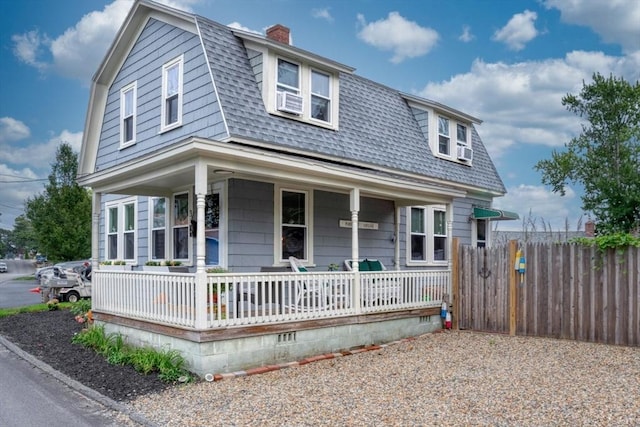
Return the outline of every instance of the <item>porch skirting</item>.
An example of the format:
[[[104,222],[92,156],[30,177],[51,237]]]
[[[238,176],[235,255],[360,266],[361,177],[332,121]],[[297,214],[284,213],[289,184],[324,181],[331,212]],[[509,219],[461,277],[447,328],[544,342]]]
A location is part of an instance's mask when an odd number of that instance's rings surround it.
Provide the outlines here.
[[[159,349],[178,350],[184,358],[188,369],[198,375],[229,373],[259,367],[296,361],[308,357],[326,353],[335,353],[377,344],[382,344],[400,339],[432,332],[442,328],[439,308],[427,308],[281,323],[275,324],[195,330],[163,325],[94,311],[95,322],[105,326],[105,332],[121,334],[129,344],[136,346],[149,346]]]

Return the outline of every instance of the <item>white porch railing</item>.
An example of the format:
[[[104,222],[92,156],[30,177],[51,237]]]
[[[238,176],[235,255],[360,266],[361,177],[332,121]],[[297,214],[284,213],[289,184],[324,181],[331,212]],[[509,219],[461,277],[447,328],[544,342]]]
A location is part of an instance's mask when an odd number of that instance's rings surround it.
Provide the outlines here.
[[[422,271],[408,271],[360,272],[360,294],[357,300],[353,292],[356,272],[296,273],[231,273],[207,275],[206,305],[207,309],[206,326],[210,328],[279,323],[288,321],[323,318],[415,308],[440,307],[445,296],[450,294],[450,270]],[[196,284],[195,273],[166,273],[126,271],[98,271],[93,272],[93,308],[101,312],[175,326],[190,328],[196,328]]]

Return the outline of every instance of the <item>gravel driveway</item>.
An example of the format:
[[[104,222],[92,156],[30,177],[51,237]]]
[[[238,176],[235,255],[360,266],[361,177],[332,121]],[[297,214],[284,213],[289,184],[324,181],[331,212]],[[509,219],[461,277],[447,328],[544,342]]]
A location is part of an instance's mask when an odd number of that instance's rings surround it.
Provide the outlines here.
[[[448,331],[419,337],[415,340],[391,345],[381,349],[247,377],[175,387],[162,392],[138,397],[129,403],[150,420],[160,425],[183,426],[413,426],[440,425],[455,426],[478,425],[505,426],[640,426],[640,348],[620,347],[560,340]]]

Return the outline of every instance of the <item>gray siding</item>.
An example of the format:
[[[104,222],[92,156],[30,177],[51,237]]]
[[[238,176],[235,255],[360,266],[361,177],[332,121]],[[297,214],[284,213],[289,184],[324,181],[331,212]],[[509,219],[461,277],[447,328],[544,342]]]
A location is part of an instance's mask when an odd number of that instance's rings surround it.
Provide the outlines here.
[[[236,179],[230,179],[228,185],[228,262],[230,271],[259,271],[261,266],[269,266],[273,265],[274,221],[274,184]]]
[[[491,202],[483,199],[465,198],[457,198],[453,200],[454,206],[454,211],[453,236],[459,238],[462,245],[471,245],[472,241],[471,230],[472,232],[471,222],[469,219],[472,214],[474,206],[491,206]]]
[[[215,139],[227,136],[206,60],[198,36],[154,19],[150,19],[128,56],[109,90],[97,158],[97,168],[101,170],[161,148],[190,136],[200,136]],[[182,127],[160,134],[162,91],[162,66],[184,53],[183,74],[183,104]],[[120,150],[120,89],[137,81],[136,144]]]
[[[260,90],[262,91],[263,77],[263,56],[261,52],[255,51],[247,48],[247,53],[249,61],[253,70],[256,81]]]
[[[314,191],[314,259],[317,271],[327,270],[329,264],[334,263],[339,264],[342,270],[345,259],[351,259],[351,228],[342,228],[338,225],[340,220],[351,220],[351,213],[349,209],[349,195],[320,191]],[[389,269],[393,269],[394,245],[392,238],[394,231],[394,205],[393,201],[362,197],[359,216],[360,221],[378,223],[378,230],[359,229],[359,249],[361,258],[373,258],[378,259]]]

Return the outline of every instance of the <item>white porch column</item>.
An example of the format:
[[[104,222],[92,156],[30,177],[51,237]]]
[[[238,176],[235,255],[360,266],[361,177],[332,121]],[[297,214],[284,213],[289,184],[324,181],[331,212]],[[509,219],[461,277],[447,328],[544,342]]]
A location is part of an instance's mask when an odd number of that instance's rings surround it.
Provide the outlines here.
[[[92,271],[96,271],[98,269],[99,261],[99,230],[101,210],[101,199],[102,193],[93,191],[92,194],[92,214],[91,237],[91,261]],[[106,251],[106,245],[105,248]]]
[[[206,328],[207,318],[207,280],[205,256],[206,256],[205,233],[205,198],[207,190],[207,166],[205,162],[199,159],[196,164],[195,171],[196,221],[197,219],[196,236],[196,259],[195,292],[196,293],[195,304],[196,314],[195,325],[197,329],[202,329]]]
[[[400,270],[400,245],[399,241],[400,233],[400,229],[401,207],[395,207],[395,227],[394,234],[395,232],[394,241],[394,258],[395,270],[398,271]]]
[[[350,206],[352,226],[352,269],[355,273],[352,299],[354,308],[356,313],[360,313],[361,311],[360,297],[361,293],[361,288],[359,266],[358,260],[359,258],[359,243],[358,228],[360,204],[360,194],[358,188],[353,188],[350,193]]]

